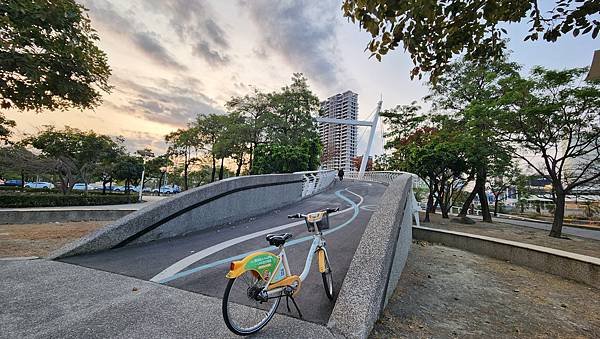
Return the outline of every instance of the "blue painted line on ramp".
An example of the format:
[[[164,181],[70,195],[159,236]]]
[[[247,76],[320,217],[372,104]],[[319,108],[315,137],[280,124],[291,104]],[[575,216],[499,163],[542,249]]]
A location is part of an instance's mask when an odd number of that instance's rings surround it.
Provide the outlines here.
[[[233,261],[242,259],[247,256],[258,251],[272,251],[278,248],[274,246],[270,246],[255,250],[238,255],[219,260],[214,262],[179,272],[172,276],[158,281],[158,283],[163,284],[211,268],[221,265],[227,264]],[[322,233],[326,235],[339,230],[348,225],[355,220],[358,215],[360,210],[358,205],[350,199],[340,193],[344,190],[339,190],[334,193],[339,198],[349,203],[354,209],[352,217],[343,223]],[[289,247],[303,242],[312,241],[313,235],[307,236],[287,242],[285,247]]]

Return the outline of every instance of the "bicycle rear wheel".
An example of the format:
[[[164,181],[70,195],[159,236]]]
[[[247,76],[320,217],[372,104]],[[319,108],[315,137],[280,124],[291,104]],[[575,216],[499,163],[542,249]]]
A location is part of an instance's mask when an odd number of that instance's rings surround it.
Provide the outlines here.
[[[273,298],[266,301],[258,301],[256,295],[264,286],[264,281],[257,276],[253,271],[246,271],[240,276],[229,281],[224,294],[222,306],[223,318],[228,328],[234,333],[238,335],[249,335],[257,332],[265,326],[271,319],[275,313],[280,302],[280,298]]]

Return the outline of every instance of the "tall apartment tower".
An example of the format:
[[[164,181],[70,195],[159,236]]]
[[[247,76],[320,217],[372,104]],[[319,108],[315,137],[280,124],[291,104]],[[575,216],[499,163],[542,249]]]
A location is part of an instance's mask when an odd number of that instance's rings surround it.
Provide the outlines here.
[[[346,171],[354,170],[352,159],[356,157],[357,141],[357,126],[319,123],[319,131],[320,137],[323,147],[323,154],[321,164],[324,169],[338,169],[342,168]],[[346,92],[334,95],[321,103],[321,109],[320,116],[330,118],[356,120],[358,115],[358,94],[351,91]]]

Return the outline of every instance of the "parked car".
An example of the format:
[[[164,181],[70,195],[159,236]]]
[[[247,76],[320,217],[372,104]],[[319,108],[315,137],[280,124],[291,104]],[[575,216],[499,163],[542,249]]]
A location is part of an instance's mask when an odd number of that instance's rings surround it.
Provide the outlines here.
[[[81,190],[81,191],[85,190],[85,183],[76,183],[72,186],[72,190]],[[88,188],[89,190],[89,187]]]
[[[124,192],[128,189],[135,192],[136,187],[132,185],[128,187],[126,186],[113,186],[113,191],[120,192]]]
[[[173,194],[181,192],[179,186],[175,185],[173,186],[169,185],[165,185],[160,188],[160,192],[162,194]],[[159,191],[159,189],[156,188],[152,190],[152,193],[158,193]]]
[[[21,186],[23,182],[24,181],[17,179],[9,179],[11,180],[7,180],[4,182],[4,186]]]
[[[55,188],[55,185],[49,182],[28,182],[30,183],[26,183],[24,187],[28,188],[45,189],[51,189]]]

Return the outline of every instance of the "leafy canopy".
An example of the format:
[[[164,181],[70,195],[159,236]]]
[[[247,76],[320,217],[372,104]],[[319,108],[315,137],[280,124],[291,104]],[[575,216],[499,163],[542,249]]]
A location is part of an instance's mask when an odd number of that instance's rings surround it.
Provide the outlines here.
[[[108,78],[111,72],[107,62],[106,54],[95,45],[99,38],[92,28],[84,7],[71,0],[9,0],[0,2],[0,107],[39,111],[44,109],[93,108],[101,103],[101,91],[109,92]]]
[[[549,42],[554,42],[563,35],[572,32],[573,36],[589,34],[595,39],[600,31],[600,22],[596,16],[600,11],[600,3],[596,0],[559,0],[543,2],[554,4],[552,8],[546,9],[539,6],[542,2],[537,0],[447,0],[443,1],[425,0],[345,0],[342,7],[345,16],[353,22],[358,21],[363,28],[373,36],[367,48],[378,61],[391,50],[397,49],[401,42],[405,50],[409,52],[415,66],[411,72],[411,79],[417,75],[420,79],[424,72],[431,72],[431,79],[435,79],[447,70],[447,66],[455,55],[464,54],[467,59],[484,61],[495,59],[502,55],[506,47],[506,40],[502,37],[508,32],[503,28],[508,23],[528,20],[530,28],[529,33],[523,40],[533,40],[542,39]]]

